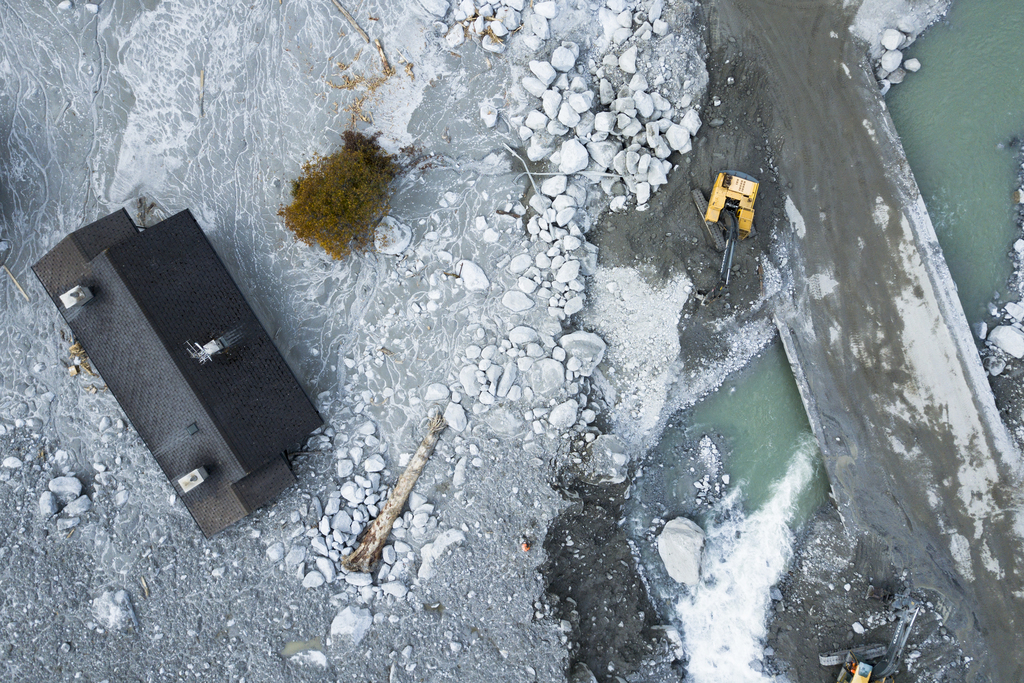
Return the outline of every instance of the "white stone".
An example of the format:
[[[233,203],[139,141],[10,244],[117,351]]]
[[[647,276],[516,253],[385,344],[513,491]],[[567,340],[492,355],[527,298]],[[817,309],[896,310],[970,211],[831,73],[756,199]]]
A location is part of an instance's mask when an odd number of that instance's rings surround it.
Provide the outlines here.
[[[285,557],[285,564],[289,567],[296,567],[305,561],[306,557],[306,551],[304,547],[298,546],[293,546],[289,551]]]
[[[58,513],[59,508],[58,501],[54,493],[50,491],[44,491],[39,500],[39,508],[41,516],[48,518]]]
[[[384,594],[393,596],[398,599],[404,598],[408,594],[408,589],[405,585],[398,581],[390,581],[383,584],[381,588]]]
[[[343,498],[352,503],[361,503],[365,497],[362,491],[362,488],[352,481],[349,481],[342,484],[340,491]]]
[[[851,627],[855,634],[862,635],[865,631],[865,627],[858,621],[854,621]]]
[[[544,113],[549,119],[553,119],[557,118],[562,98],[560,93],[553,89],[545,91],[542,97],[542,106]]]
[[[540,82],[544,84],[545,88],[551,85],[557,76],[557,72],[548,61],[533,60],[529,62],[529,68],[535,75]]]
[[[902,33],[895,29],[890,28],[883,31],[881,38],[881,45],[887,50],[897,50],[903,42],[904,37]]]
[[[569,128],[573,128],[580,122],[581,118],[579,114],[566,101],[562,101],[558,112],[557,119],[560,123]]]
[[[590,158],[586,148],[579,140],[574,138],[564,142],[559,149],[560,153],[559,172],[567,175],[579,172],[585,169],[589,163]]]
[[[363,467],[366,472],[370,473],[383,471],[386,465],[381,455],[377,454],[373,454],[367,458],[363,463]]]
[[[455,266],[455,271],[459,276],[459,280],[466,289],[470,291],[484,291],[488,289],[490,285],[489,281],[484,272],[479,266],[472,262],[467,260],[459,260]]]
[[[592,142],[587,145],[587,149],[590,156],[594,163],[600,170],[604,170],[612,166],[615,157],[621,150],[621,146],[618,142],[608,141],[603,141],[599,142]]]
[[[481,390],[476,375],[477,369],[475,365],[468,365],[461,369],[459,375],[459,379],[464,391],[468,396],[475,397],[479,394]]]
[[[570,399],[554,407],[547,417],[549,424],[554,428],[560,430],[568,429],[574,425],[577,417],[578,405],[574,399]]]
[[[460,433],[466,429],[468,422],[465,412],[461,405],[454,403],[449,403],[444,412],[443,417],[452,430]]]
[[[82,484],[76,477],[70,476],[65,476],[52,479],[48,484],[48,489],[65,501],[72,500],[80,495],[82,488]]]
[[[547,89],[547,85],[541,80],[531,76],[526,76],[521,83],[525,90],[535,97],[541,97]]]
[[[533,260],[529,254],[523,253],[513,257],[508,267],[509,271],[515,274],[522,273],[532,265]]]
[[[308,588],[315,588],[325,584],[325,578],[318,570],[314,570],[306,574],[302,582],[303,587]]]
[[[496,126],[498,115],[497,109],[491,103],[486,102],[480,105],[480,112],[482,120],[487,128],[492,128]]]
[[[437,401],[447,399],[450,394],[449,388],[445,385],[441,383],[431,383],[426,389],[424,393],[424,400],[429,401]]]
[[[690,151],[692,146],[691,143],[689,130],[680,125],[672,124],[665,133],[665,138],[671,148],[675,151],[682,153],[686,153]]]
[[[553,19],[557,17],[558,11],[556,3],[551,0],[544,0],[546,1],[535,4],[533,8],[536,13],[547,19]]]
[[[373,617],[370,611],[362,608],[349,606],[343,609],[334,619],[331,624],[330,633],[333,642],[337,643],[340,639],[351,645],[357,645],[363,638],[373,623]]]
[[[560,174],[549,177],[542,182],[540,188],[542,193],[551,197],[556,197],[565,192],[567,184],[567,176]]]
[[[445,34],[445,42],[450,49],[454,49],[464,44],[466,39],[464,27],[460,24],[456,24]]]
[[[275,542],[266,549],[266,556],[271,563],[275,563],[279,562],[284,558],[285,552],[284,546],[282,542]]]
[[[655,109],[654,102],[651,96],[645,92],[641,91],[633,94],[632,98],[638,114],[647,120],[653,116]]]
[[[620,55],[618,62],[619,68],[625,72],[631,74],[636,73],[636,65],[637,49],[635,46],[628,49]]]
[[[989,332],[987,340],[1005,352],[1019,359],[1024,357],[1024,333],[1014,327],[1006,326],[997,326]]]
[[[569,94],[567,98],[568,104],[578,113],[583,114],[591,109],[593,102],[593,94],[589,91],[582,93],[574,92]]]
[[[607,347],[604,341],[596,334],[584,331],[577,331],[570,334],[564,335],[559,339],[558,343],[566,352],[569,357],[576,358],[580,363],[579,376],[589,377],[597,366],[603,359]]]
[[[63,512],[66,516],[71,517],[87,512],[92,508],[92,501],[85,495],[81,495],[64,507]]]
[[[573,68],[576,58],[571,50],[563,46],[558,46],[551,54],[550,62],[553,68],[561,72],[566,72]]]
[[[531,32],[539,39],[546,40],[551,37],[549,24],[547,18],[535,13],[527,17],[526,23]]]
[[[534,307],[535,303],[532,298],[520,291],[514,290],[510,290],[505,293],[502,298],[502,303],[505,307],[514,312],[522,312]]]
[[[371,574],[359,572],[354,572],[345,575],[345,582],[351,585],[359,587],[364,586],[372,585],[373,581]]]
[[[898,50],[889,50],[883,54],[880,61],[881,68],[888,72],[892,72],[899,68],[902,62],[902,52]]]
[[[556,394],[562,387],[565,380],[564,368],[560,362],[551,358],[542,358],[533,364],[527,372],[527,380],[534,393],[542,397],[548,398]]]
[[[689,586],[699,583],[701,559],[704,543],[704,533],[700,526],[688,519],[680,517],[668,522],[658,537],[658,550],[668,573],[676,582]]]
[[[691,137],[695,136],[701,126],[701,120],[699,114],[693,109],[689,109],[684,115],[679,124],[682,127],[688,131]]]
[[[1024,306],[1016,302],[1009,302],[1004,307],[1005,312],[1018,322],[1024,319]]]
[[[98,5],[94,3],[86,3],[84,6],[86,10],[90,13],[94,14],[98,13],[99,9]]]
[[[595,115],[594,127],[597,131],[610,133],[615,129],[617,115],[612,112],[600,112]]]
[[[450,3],[446,0],[417,0],[414,4],[419,6],[423,13],[434,19],[444,19],[450,8]]]
[[[638,206],[645,205],[649,201],[651,192],[651,186],[647,181],[643,182],[637,183],[636,190],[636,200]]]
[[[12,469],[16,469],[22,467],[23,463],[19,458],[12,456],[7,456],[2,462],[2,466],[6,468]]]
[[[903,61],[903,68],[908,72],[916,72],[920,70],[921,64],[919,60],[915,58],[911,58]]]
[[[566,316],[570,316],[582,310],[584,305],[584,300],[581,294],[568,299],[563,307],[563,311]]]
[[[451,546],[465,541],[465,535],[459,529],[449,529],[439,534],[434,541],[423,546],[421,550],[421,564],[417,576],[422,581],[432,578],[435,572],[434,565],[438,558]]]
[[[61,0],[61,2],[57,4],[58,9],[65,10],[70,9],[72,6],[71,0]]]
[[[554,279],[558,282],[567,283],[573,280],[578,276],[580,269],[580,261],[574,259],[570,260],[567,260],[558,270]]]
[[[654,22],[660,19],[662,15],[664,5],[663,0],[651,0],[651,2],[648,11],[648,21]]]
[[[508,337],[513,344],[520,346],[525,345],[538,340],[540,335],[534,329],[524,326],[517,326],[510,331]]]

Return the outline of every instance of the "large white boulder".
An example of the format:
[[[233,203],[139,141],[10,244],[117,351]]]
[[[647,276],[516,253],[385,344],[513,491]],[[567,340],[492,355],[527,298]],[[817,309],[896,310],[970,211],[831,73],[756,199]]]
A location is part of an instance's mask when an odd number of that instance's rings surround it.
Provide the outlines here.
[[[566,72],[573,68],[576,58],[572,51],[566,47],[561,46],[556,48],[551,55],[551,64],[558,72]]]
[[[693,109],[689,109],[684,115],[679,124],[688,131],[691,137],[696,135],[701,125],[701,120],[699,114]]]
[[[578,331],[562,336],[559,340],[559,344],[566,352],[568,358],[576,358],[581,366],[577,372],[580,376],[589,377],[597,366],[603,359],[606,348],[605,342],[596,334],[584,331]]]
[[[704,533],[700,526],[688,519],[680,517],[668,522],[658,537],[658,550],[668,574],[677,582],[689,586],[699,583],[701,560],[704,543]]]
[[[665,133],[664,136],[672,150],[682,153],[690,152],[692,147],[689,130],[678,124],[672,124]]]
[[[988,335],[987,340],[1005,352],[1019,359],[1024,357],[1024,333],[1014,327],[1006,326],[996,326]]]

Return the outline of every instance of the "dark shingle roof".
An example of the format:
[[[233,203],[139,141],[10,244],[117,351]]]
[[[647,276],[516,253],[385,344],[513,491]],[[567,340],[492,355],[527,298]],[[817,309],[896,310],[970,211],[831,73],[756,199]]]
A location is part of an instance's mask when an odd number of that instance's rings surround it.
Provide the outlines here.
[[[206,535],[210,536],[273,498],[295,480],[281,452],[296,445],[323,422],[189,211],[184,211],[140,233],[123,209],[66,237],[33,268],[112,392]],[[189,354],[188,343],[202,344],[229,333],[236,341],[203,364]],[[78,284],[91,288],[94,299],[67,312],[59,300],[59,295]],[[190,492],[182,493],[176,480],[198,467],[205,467],[210,478]]]

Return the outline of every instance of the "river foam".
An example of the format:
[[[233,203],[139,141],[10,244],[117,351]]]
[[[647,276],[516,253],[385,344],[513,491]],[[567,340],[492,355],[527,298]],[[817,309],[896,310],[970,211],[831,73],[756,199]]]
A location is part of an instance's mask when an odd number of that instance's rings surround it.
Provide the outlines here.
[[[794,536],[790,527],[799,499],[812,480],[817,453],[814,441],[808,437],[797,447],[785,476],[775,487],[767,502],[748,516],[741,509],[742,489],[736,488],[721,502],[707,525],[701,582],[693,591],[676,602],[675,611],[682,627],[685,648],[689,657],[687,680],[695,683],[760,681],[766,678],[760,671],[766,632],[766,617],[771,601],[770,592],[788,566],[792,555]]]

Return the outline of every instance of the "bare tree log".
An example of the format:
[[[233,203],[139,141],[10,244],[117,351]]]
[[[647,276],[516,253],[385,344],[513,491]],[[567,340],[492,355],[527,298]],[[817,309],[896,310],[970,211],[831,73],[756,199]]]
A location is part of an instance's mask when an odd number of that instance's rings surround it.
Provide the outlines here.
[[[447,423],[439,411],[431,419],[428,425],[428,432],[389,496],[384,507],[364,535],[356,551],[342,560],[343,566],[350,571],[361,572],[369,572],[380,560],[383,548],[391,532],[394,522],[400,514],[415,484]]]
[[[333,3],[358,33],[359,33],[366,43],[371,42],[368,36],[365,32],[357,23],[353,16],[336,0],[332,0]]]
[[[394,69],[391,66],[386,56],[380,39],[375,39],[374,43],[379,53],[382,65],[382,69],[386,77],[389,77],[395,73]]]

